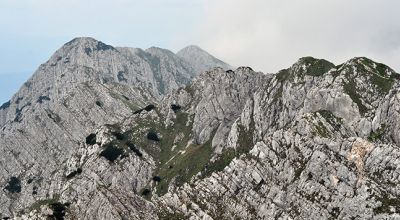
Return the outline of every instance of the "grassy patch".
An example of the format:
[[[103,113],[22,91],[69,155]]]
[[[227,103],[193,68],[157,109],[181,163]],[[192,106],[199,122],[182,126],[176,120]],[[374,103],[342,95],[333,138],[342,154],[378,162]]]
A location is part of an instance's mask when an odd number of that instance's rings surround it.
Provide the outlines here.
[[[370,82],[376,86],[380,94],[386,94],[389,92],[393,85],[395,80],[399,75],[395,73],[387,66],[381,63],[377,63],[367,58],[363,57],[361,61],[365,66],[367,66],[373,70],[375,71],[371,73],[370,80]],[[365,71],[368,71],[363,67],[359,67]],[[393,72],[393,74],[389,75],[388,72]]]
[[[289,69],[284,69],[280,71],[279,71],[275,76],[278,81],[278,82],[282,83],[288,79],[290,78],[290,73]]]
[[[187,217],[185,217],[185,215],[181,213],[176,211],[174,212],[170,212],[167,210],[159,210],[157,214],[160,219],[177,220],[181,220],[190,219]]]
[[[159,176],[163,179],[159,183],[156,188],[158,193],[162,195],[167,192],[169,183],[175,178],[175,185],[179,187],[183,185],[184,183],[189,182],[192,177],[204,169],[211,158],[213,151],[211,145],[211,139],[203,145],[189,145],[183,152],[179,153],[170,161],[162,165],[158,171]]]
[[[384,136],[386,129],[386,125],[384,124],[375,132],[371,132],[368,138],[369,141],[373,141],[382,140]]]
[[[390,213],[394,213],[391,211],[391,207],[393,207],[397,210],[396,211],[400,210],[400,198],[391,198],[387,195],[383,195],[385,196],[379,197],[377,199],[381,204],[381,206],[374,208],[374,213],[377,214]]]
[[[330,124],[336,131],[340,129],[343,124],[342,118],[337,117],[330,111],[325,110],[321,110],[317,112]]]
[[[305,62],[305,63],[310,64],[307,68],[305,73],[306,75],[315,76],[321,76],[325,73],[329,71],[331,69],[335,67],[335,65],[323,59],[316,59],[312,57],[305,57],[301,59]]]
[[[394,80],[390,78],[384,78],[383,76],[375,74],[372,74],[371,78],[370,79],[372,84],[376,85],[377,88],[381,95],[382,94],[387,94],[390,90],[392,87],[394,83]]]
[[[162,123],[163,119],[154,121],[154,119],[148,118],[141,119],[138,123],[128,131],[124,133],[126,140],[117,142],[119,146],[125,146],[137,154],[141,154],[139,149],[142,149],[152,156],[156,161],[158,165],[155,173],[159,181],[155,181],[157,194],[161,195],[165,193],[171,181],[175,178],[175,184],[179,186],[188,181],[193,175],[199,171],[198,166],[204,163],[198,162],[203,160],[205,152],[209,152],[208,147],[204,147],[204,145],[198,145],[188,144],[190,137],[192,125],[187,123],[188,121],[188,114],[180,111],[175,115],[177,116],[172,126],[167,127]]]
[[[363,104],[361,100],[361,96],[357,93],[357,89],[356,84],[353,79],[349,79],[349,82],[344,84],[343,86],[344,90],[345,93],[348,94],[353,101],[353,102],[357,104],[359,111],[361,115],[365,115],[368,111],[368,108]]]
[[[206,168],[202,174],[202,178],[209,176],[214,172],[218,172],[223,170],[225,167],[229,165],[232,160],[236,157],[240,156],[241,154],[248,153],[254,145],[253,136],[255,125],[253,120],[252,119],[248,130],[243,126],[238,126],[239,133],[238,140],[238,144],[236,148],[236,149],[231,148],[225,149],[219,157],[213,162],[209,162],[206,167]]]
[[[330,132],[329,131],[321,121],[317,121],[319,122],[316,124],[314,124],[314,126],[318,135],[325,138],[330,138],[331,136]]]

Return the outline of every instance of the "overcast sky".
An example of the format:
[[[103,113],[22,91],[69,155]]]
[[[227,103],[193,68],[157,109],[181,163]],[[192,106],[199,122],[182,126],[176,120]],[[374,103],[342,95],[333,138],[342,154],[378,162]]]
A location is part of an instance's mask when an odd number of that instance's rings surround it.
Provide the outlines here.
[[[146,48],[154,45],[176,51],[189,44],[196,44],[212,54],[234,66],[246,65],[263,72],[275,72],[292,64],[300,57],[309,56],[324,58],[338,64],[356,56],[367,56],[377,61],[386,63],[400,73],[400,1],[395,0],[180,0],[27,0],[0,0],[0,103],[6,101],[38,66],[49,58],[53,52],[66,42],[77,36],[90,36],[114,46],[128,46]]]

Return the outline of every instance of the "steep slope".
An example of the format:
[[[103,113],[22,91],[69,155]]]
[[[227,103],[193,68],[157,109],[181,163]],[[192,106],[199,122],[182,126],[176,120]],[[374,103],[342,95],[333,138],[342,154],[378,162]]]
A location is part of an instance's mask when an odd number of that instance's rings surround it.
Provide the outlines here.
[[[220,67],[226,70],[232,69],[232,67],[224,62],[216,58],[202,49],[197,46],[193,45],[191,45],[184,48],[177,52],[177,55],[186,61],[191,64],[197,74],[198,74],[211,69],[215,67]]]
[[[185,61],[170,51],[169,50],[153,47],[144,50],[137,48],[118,48],[119,51],[123,53],[128,57],[139,57],[146,62],[150,68],[150,72],[152,72],[155,83],[154,85],[161,95],[164,95],[176,89],[185,85],[189,84],[194,76],[195,76],[195,72],[190,63],[185,62]]]
[[[133,48],[115,48],[92,38],[84,37],[74,39],[62,46],[46,63],[42,64],[39,68],[10,101],[0,107],[0,128],[6,123],[14,121],[20,121],[20,117],[27,108],[26,107],[31,105],[36,102],[42,103],[48,105],[61,98],[76,85],[85,82],[107,83],[111,82],[126,85],[137,88],[150,95],[157,100],[161,99],[163,95],[190,83],[192,79],[198,72],[193,68],[194,64],[187,62],[180,57],[167,50],[159,48],[150,48],[145,51]],[[207,64],[207,66],[200,66],[204,69],[215,67]]]
[[[0,199],[0,217],[14,216],[18,210],[26,210],[46,202],[58,200],[66,182],[72,176],[86,172],[82,167],[87,163],[98,168],[98,160],[90,163],[85,160],[73,161],[74,154],[86,157],[92,154],[93,149],[84,155],[80,151],[80,146],[97,141],[93,139],[103,126],[117,128],[119,123],[127,120],[147,106],[146,111],[162,98],[164,92],[171,91],[189,83],[194,74],[187,63],[164,49],[154,55],[161,63],[153,63],[137,54],[133,48],[115,48],[92,38],[76,38],[63,46],[45,63],[34,74],[11,100],[3,105],[0,110],[1,119],[0,160],[0,184],[2,188]],[[141,189],[142,180],[148,179],[152,164],[151,162],[128,167],[126,172],[133,172],[147,177],[137,179],[131,189]],[[90,177],[88,181],[78,184],[82,187],[101,187],[103,184]],[[139,198],[133,201],[139,202],[130,206],[131,211],[148,205]],[[88,195],[92,202],[101,203],[106,197],[99,195]],[[98,210],[96,207],[86,207],[87,213],[92,214]],[[136,196],[133,190],[131,193],[119,192],[129,198]],[[125,181],[131,181],[134,177],[126,173],[120,175],[127,177]],[[166,89],[161,90],[157,84],[165,84]],[[112,213],[113,206],[102,210]],[[108,170],[104,175],[112,176],[112,171]],[[81,195],[80,188],[76,190]],[[142,216],[135,213],[133,216]]]
[[[270,219],[274,218],[293,219],[345,219],[350,218],[371,219],[399,219],[399,212],[400,153],[397,140],[399,115],[396,109],[399,104],[399,75],[386,66],[371,61],[365,58],[355,58],[337,67],[326,61],[308,57],[301,59],[290,68],[280,72],[249,97],[241,115],[229,129],[229,135],[225,142],[225,148],[231,147],[235,150],[223,150],[219,158],[188,184],[170,191],[158,200],[163,208],[169,210],[163,217],[179,214],[187,217],[223,219],[237,218],[242,219]],[[176,103],[187,103],[185,96],[177,96]],[[207,171],[216,167],[220,169],[210,175]],[[348,83],[357,80],[351,85],[353,90],[349,90]]]
[[[23,112],[21,123],[14,122],[3,127],[0,142],[1,158],[0,185],[3,189],[0,199],[0,217],[21,216],[26,219],[58,218],[107,219],[267,219],[275,218],[290,219],[352,219],[399,219],[400,165],[399,134],[400,116],[399,75],[388,67],[365,58],[354,58],[338,67],[325,60],[304,57],[292,66],[273,75],[254,72],[250,67],[241,67],[233,71],[217,68],[201,73],[189,85],[170,92],[161,100],[151,91],[116,81],[82,83],[67,92],[50,106],[36,104],[31,112]],[[170,52],[156,48],[145,51],[134,49],[122,52],[124,57],[137,56],[143,60],[156,59],[166,70],[170,62],[178,62]],[[184,69],[174,68],[174,73]],[[153,84],[150,88],[159,88]]]

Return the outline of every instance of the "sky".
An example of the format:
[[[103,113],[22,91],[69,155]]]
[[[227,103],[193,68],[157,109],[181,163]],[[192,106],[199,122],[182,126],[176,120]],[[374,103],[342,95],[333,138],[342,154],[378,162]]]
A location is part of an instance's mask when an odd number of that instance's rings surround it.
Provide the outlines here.
[[[400,1],[396,0],[243,0],[83,0],[0,0],[0,103],[6,102],[33,73],[41,63],[45,62],[55,51],[71,39],[81,36],[90,36],[114,46],[127,46],[145,48],[156,46],[169,49],[175,52],[191,43],[197,45],[233,66],[249,66],[258,71],[267,72],[276,72],[291,65],[300,57],[309,56],[326,59],[334,63],[339,64],[353,57],[365,56],[388,65],[400,73]]]

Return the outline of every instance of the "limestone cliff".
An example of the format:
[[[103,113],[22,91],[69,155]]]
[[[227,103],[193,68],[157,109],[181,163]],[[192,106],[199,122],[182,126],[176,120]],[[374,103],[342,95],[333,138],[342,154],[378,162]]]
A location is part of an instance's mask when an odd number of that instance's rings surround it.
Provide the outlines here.
[[[400,110],[399,74],[383,64],[364,58],[355,58],[337,66],[325,60],[305,56],[288,68],[271,75],[255,72],[249,67],[240,67],[234,70],[204,66],[209,69],[197,75],[199,62],[191,63],[193,59],[159,48],[141,49],[113,47],[90,38],[78,38],[66,44],[43,65],[10,101],[1,107],[0,172],[0,218],[41,219],[45,218],[64,219],[325,219],[400,219],[400,133]]]

